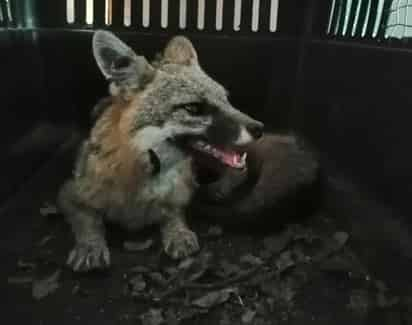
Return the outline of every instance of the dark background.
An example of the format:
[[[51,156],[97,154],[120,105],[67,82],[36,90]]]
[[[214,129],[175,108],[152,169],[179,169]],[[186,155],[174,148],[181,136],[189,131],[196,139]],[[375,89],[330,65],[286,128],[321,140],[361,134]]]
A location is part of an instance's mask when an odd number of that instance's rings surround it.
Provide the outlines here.
[[[166,30],[160,27],[160,1],[151,1],[151,27],[143,28],[138,14],[132,16],[132,27],[122,27],[121,1],[116,1],[113,10],[113,24],[105,27],[103,1],[96,2],[94,27],[85,25],[83,2],[76,0],[76,22],[71,25],[66,24],[65,0],[11,1],[13,21],[3,20],[0,27],[0,69],[1,73],[0,102],[1,112],[0,203],[6,206],[15,194],[23,190],[31,178],[69,137],[73,128],[86,130],[89,124],[89,112],[98,99],[107,93],[107,87],[93,60],[91,49],[92,30],[98,28],[111,29],[139,53],[151,58],[162,49],[168,39],[178,33],[188,36],[198,50],[201,64],[208,73],[227,87],[231,94],[231,100],[236,107],[264,121],[268,128],[283,132],[292,130],[301,134],[319,151],[327,187],[325,193],[325,213],[335,217],[354,234],[353,243],[370,264],[377,264],[376,270],[402,288],[410,272],[412,209],[410,203],[412,173],[410,144],[412,137],[411,117],[412,103],[412,44],[384,38],[334,37],[325,34],[329,13],[329,1],[303,0],[280,0],[278,31],[270,34],[265,26],[269,16],[268,1],[261,1],[261,32],[250,32],[250,20],[243,18],[239,32],[232,31],[230,10],[225,10],[223,31],[213,31],[215,0],[207,0],[205,30],[199,31],[195,26],[196,1],[189,1],[187,30],[179,30],[177,24],[178,9],[170,4],[170,25]],[[250,12],[252,1],[244,1],[243,12]],[[234,0],[225,0],[225,8],[232,8]],[[134,8],[141,7],[141,1],[131,1]],[[33,17],[34,27],[28,24],[28,17]],[[0,5],[5,9],[6,1],[0,0]]]

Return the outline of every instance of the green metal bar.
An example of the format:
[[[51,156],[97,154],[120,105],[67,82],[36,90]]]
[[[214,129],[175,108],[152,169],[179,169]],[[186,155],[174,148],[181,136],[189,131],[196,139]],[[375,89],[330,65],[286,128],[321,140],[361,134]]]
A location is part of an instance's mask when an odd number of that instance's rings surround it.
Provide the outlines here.
[[[330,34],[332,26],[333,20],[334,15],[336,6],[336,0],[332,0],[332,2],[331,6],[329,19],[327,31],[327,34]]]
[[[367,30],[367,28],[370,16],[371,6],[371,0],[368,0],[367,10],[363,27],[361,36],[364,37],[365,37]]]
[[[342,32],[342,36],[345,36],[348,28],[349,19],[352,7],[352,0],[347,0],[346,4],[345,13],[343,28]]]
[[[358,0],[357,6],[356,9],[354,22],[352,28],[351,35],[353,38],[356,34],[356,32],[359,20],[360,13],[363,0]]]

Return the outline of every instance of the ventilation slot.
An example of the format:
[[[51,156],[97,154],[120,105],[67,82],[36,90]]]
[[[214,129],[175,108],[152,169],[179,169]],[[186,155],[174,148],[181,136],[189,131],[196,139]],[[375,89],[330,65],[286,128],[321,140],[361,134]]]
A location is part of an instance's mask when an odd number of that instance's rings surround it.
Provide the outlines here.
[[[276,32],[278,27],[279,0],[247,0],[249,1],[241,0],[234,0],[233,31],[248,30],[254,32],[263,31]],[[216,26],[217,30],[222,24],[220,21],[218,26],[218,19],[223,7],[223,1],[217,1]],[[267,3],[263,1],[268,1]]]
[[[361,37],[364,38],[366,34],[369,21],[369,20],[371,16],[371,8],[372,0],[368,0],[368,2],[366,14],[363,26],[362,31]]]
[[[150,26],[150,0],[143,0],[142,13],[142,25],[147,28],[148,27]]]
[[[270,19],[270,23],[269,27],[271,32],[276,32],[277,30],[278,16],[279,4],[279,0],[271,0]]]
[[[215,27],[217,31],[221,31],[223,28],[223,0],[217,0],[216,3],[216,20]]]
[[[203,30],[205,26],[205,0],[198,0],[198,12],[197,23],[197,27],[199,30]]]
[[[352,27],[351,35],[353,38],[356,34],[356,32],[358,25],[360,13],[362,1],[358,1],[357,5],[356,6],[354,20]]]
[[[13,16],[11,10],[10,0],[6,0],[7,12],[8,21],[11,22],[13,22]]]
[[[105,24],[109,26],[112,24],[112,0],[105,0]]]
[[[381,27],[383,14],[384,4],[384,0],[380,0],[378,4],[377,13],[374,26],[373,29],[372,36],[373,38],[377,37],[379,30],[380,25]]]
[[[233,27],[234,31],[238,31],[240,30],[241,18],[242,4],[242,0],[235,0],[234,11],[234,16]]]
[[[67,0],[66,5],[66,19],[67,23],[71,24],[74,23],[75,17],[74,4],[74,0]]]
[[[131,0],[124,0],[123,21],[124,26],[128,27],[131,26]]]
[[[187,24],[187,0],[180,0],[179,6],[179,28],[184,29],[186,28]]]
[[[271,32],[276,32],[278,27],[279,0],[225,0],[208,1],[204,0],[194,0],[190,3],[186,0],[143,0],[134,1],[126,0],[115,2],[111,0],[66,0],[66,20],[68,24],[81,24],[101,26],[103,24],[107,26],[113,25],[131,27],[139,21],[140,27],[149,28],[155,22],[163,29],[173,28],[178,18],[178,29],[187,29],[188,25],[193,26],[199,31],[208,30],[224,31],[228,28],[233,31],[254,32],[260,31]],[[3,7],[3,12],[0,12],[0,20],[4,21],[10,13],[9,1],[6,1],[7,7]],[[141,15],[141,19],[133,20],[137,15]],[[209,5],[214,7],[205,7]]]
[[[160,23],[162,28],[164,28],[164,29],[168,27],[168,11],[169,1],[167,0],[161,0],[161,21]]]
[[[91,0],[77,1],[77,4],[75,0],[66,0],[66,22],[69,24],[73,24],[77,20],[84,22],[88,25],[92,25],[94,22],[94,1],[96,0]],[[85,7],[78,8],[80,13],[76,12],[76,5],[83,5]]]
[[[86,24],[90,25],[93,24],[94,18],[94,0],[86,0]]]
[[[389,15],[385,33],[385,38],[395,38],[399,39],[412,37],[412,0],[406,0],[402,1],[400,0],[398,1],[393,1],[389,11]]]
[[[326,33],[329,35],[348,37],[369,38],[376,38],[383,34],[386,28],[391,4],[398,2],[403,2],[400,0],[389,1],[383,0],[332,0],[330,8],[328,24]]]
[[[259,29],[259,14],[260,0],[255,0],[253,1],[252,14],[252,22],[251,27],[252,31],[257,32]]]
[[[344,18],[343,22],[343,26],[342,35],[346,35],[347,30],[349,21],[351,6],[351,0],[347,0],[347,4],[345,10]]]

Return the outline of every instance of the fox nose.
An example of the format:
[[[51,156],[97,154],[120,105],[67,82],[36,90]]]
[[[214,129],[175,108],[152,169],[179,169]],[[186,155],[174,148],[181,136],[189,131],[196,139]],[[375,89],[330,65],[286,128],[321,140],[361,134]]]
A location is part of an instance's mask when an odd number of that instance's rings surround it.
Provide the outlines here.
[[[260,123],[257,123],[249,124],[247,127],[248,130],[254,139],[258,139],[262,137],[264,130],[264,124],[259,122]]]

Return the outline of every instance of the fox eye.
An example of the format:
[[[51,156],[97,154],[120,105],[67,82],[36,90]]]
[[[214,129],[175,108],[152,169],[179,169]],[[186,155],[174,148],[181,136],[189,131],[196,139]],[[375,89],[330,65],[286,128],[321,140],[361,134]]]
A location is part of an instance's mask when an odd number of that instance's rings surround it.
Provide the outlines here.
[[[182,108],[188,112],[192,115],[203,115],[207,112],[206,111],[205,105],[204,105],[200,103],[197,103],[193,104],[188,104],[182,105]]]

